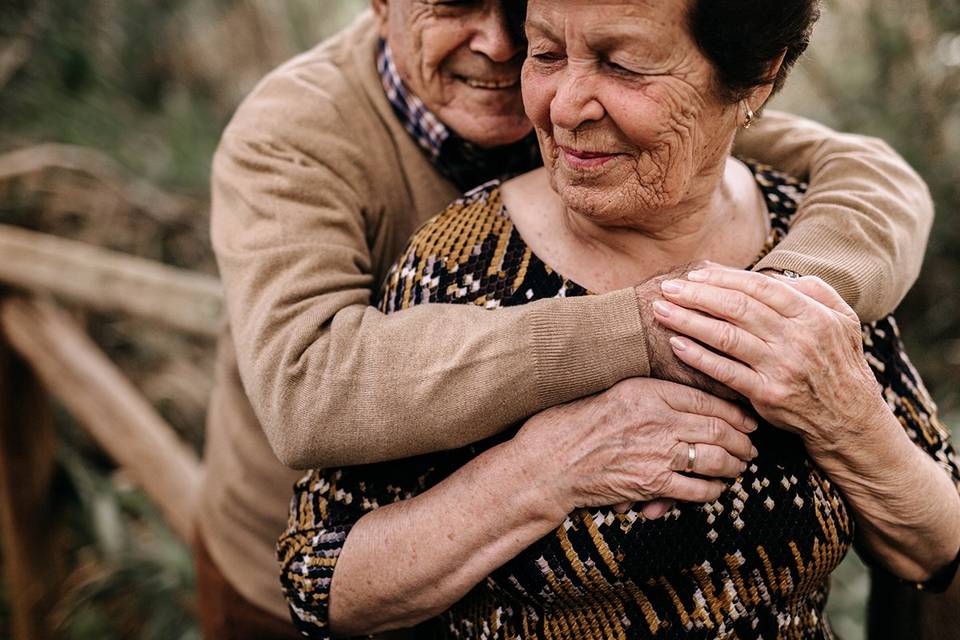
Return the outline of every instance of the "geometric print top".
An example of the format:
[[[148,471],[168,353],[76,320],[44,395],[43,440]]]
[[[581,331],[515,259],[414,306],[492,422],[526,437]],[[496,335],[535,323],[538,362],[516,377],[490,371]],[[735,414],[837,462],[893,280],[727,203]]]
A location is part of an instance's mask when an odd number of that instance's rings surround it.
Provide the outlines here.
[[[759,454],[712,504],[678,504],[661,519],[647,520],[635,510],[621,515],[608,508],[577,509],[560,526],[500,567],[417,636],[477,640],[696,638],[701,639],[834,638],[824,614],[829,576],[852,546],[855,525],[841,493],[807,455],[800,438],[763,422],[752,437]],[[428,303],[476,304],[492,310],[543,298],[588,295],[587,289],[562,277],[531,252],[513,226],[501,200],[497,181],[473,190],[419,229],[387,276],[380,297],[380,310],[389,313]],[[328,638],[327,603],[335,563],[353,523],[379,506],[407,499],[435,485],[484,450],[516,434],[516,428],[463,448],[391,462],[311,471],[296,484],[288,527],[278,544],[282,584],[295,624],[307,638]],[[904,352],[895,321],[890,317],[862,327],[866,357],[886,400],[912,441],[960,485],[960,467],[930,396]],[[759,165],[750,166],[769,207],[771,228],[764,254],[784,237],[806,185]]]

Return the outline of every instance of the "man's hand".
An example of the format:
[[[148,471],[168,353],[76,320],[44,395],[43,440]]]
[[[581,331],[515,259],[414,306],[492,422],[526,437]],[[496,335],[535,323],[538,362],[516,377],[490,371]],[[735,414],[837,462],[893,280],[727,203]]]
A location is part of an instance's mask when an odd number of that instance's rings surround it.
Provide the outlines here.
[[[635,288],[642,321],[645,331],[650,368],[650,377],[682,384],[700,389],[718,397],[734,400],[742,400],[740,395],[701,372],[688,366],[678,359],[669,342],[677,334],[657,321],[652,306],[655,301],[662,300],[661,283],[667,280],[684,278],[691,271],[716,265],[708,261],[701,261],[680,266],[669,271],[653,277]]]

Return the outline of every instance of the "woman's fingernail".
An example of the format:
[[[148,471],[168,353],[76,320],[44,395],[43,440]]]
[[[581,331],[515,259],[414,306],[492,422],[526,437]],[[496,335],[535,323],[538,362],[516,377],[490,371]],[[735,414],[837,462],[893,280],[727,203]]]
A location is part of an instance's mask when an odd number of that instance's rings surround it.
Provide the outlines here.
[[[699,282],[706,281],[709,274],[706,270],[699,269],[690,272],[687,274],[687,278],[692,281]]]
[[[752,432],[759,428],[758,422],[752,418],[748,418],[746,422],[747,429]]]
[[[757,457],[759,453],[756,447],[752,447],[751,452],[751,459],[753,459]]]
[[[662,291],[666,293],[674,294],[678,293],[682,290],[683,286],[682,282],[675,280],[669,280],[662,283],[661,286]]]
[[[674,350],[679,351],[685,351],[689,346],[686,340],[679,337],[675,336],[670,339],[670,343]]]
[[[658,300],[653,303],[653,307],[655,314],[661,317],[666,318],[670,317],[670,311],[669,306],[666,302]]]

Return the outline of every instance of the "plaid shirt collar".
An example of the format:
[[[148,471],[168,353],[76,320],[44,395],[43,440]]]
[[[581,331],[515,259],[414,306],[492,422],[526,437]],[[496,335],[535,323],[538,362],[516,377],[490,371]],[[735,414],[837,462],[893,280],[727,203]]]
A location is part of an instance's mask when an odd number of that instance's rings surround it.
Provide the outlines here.
[[[385,93],[395,114],[411,136],[428,157],[440,173],[449,179],[463,191],[493,179],[505,179],[528,171],[543,165],[535,135],[531,134],[519,142],[492,149],[484,149],[462,138],[452,131],[432,113],[420,99],[407,90],[394,63],[390,49],[386,42],[381,39],[377,60],[377,66]]]

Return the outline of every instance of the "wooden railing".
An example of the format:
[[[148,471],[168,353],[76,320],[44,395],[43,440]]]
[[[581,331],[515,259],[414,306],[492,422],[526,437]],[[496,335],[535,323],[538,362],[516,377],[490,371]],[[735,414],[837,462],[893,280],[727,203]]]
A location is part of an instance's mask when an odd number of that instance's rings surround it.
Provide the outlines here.
[[[64,571],[48,506],[54,462],[54,437],[50,401],[57,400],[159,507],[170,527],[187,542],[192,537],[194,502],[203,472],[199,459],[119,369],[101,351],[68,312],[56,304],[54,297],[86,308],[149,319],[182,332],[212,338],[220,327],[223,305],[218,281],[213,278],[73,241],[0,224],[0,322],[0,536],[12,609],[13,637],[19,640],[50,639],[49,615]]]
[[[55,302],[55,298],[86,308],[146,318],[188,334],[213,338],[220,328],[223,304],[219,283],[213,278],[81,243],[0,224],[0,534],[15,640],[42,640],[52,637],[48,614],[56,600],[64,568],[56,544],[53,516],[48,507],[54,466],[54,434],[50,401],[57,400],[160,508],[171,528],[187,542],[192,538],[194,504],[203,471],[200,460],[107,356],[96,346],[70,314]],[[872,640],[888,638],[960,640],[960,579],[946,595],[918,594],[887,579],[874,579],[869,634]]]

